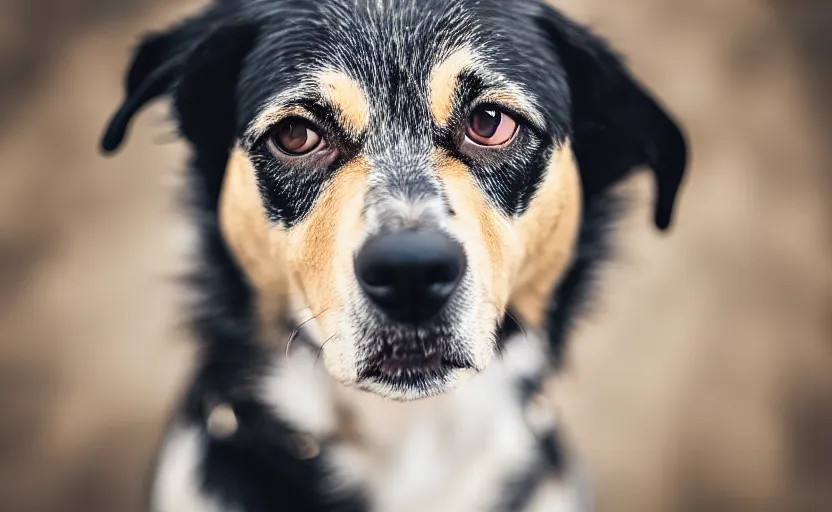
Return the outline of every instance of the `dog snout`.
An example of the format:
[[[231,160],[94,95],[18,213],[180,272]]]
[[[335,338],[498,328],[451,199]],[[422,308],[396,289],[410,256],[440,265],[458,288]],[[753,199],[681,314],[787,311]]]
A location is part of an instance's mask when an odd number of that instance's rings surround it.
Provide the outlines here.
[[[418,324],[428,321],[440,312],[458,287],[467,267],[465,254],[461,245],[440,231],[421,231],[411,230],[376,236],[367,241],[356,257],[355,268],[357,279],[366,297],[384,314],[395,321],[411,324]]]

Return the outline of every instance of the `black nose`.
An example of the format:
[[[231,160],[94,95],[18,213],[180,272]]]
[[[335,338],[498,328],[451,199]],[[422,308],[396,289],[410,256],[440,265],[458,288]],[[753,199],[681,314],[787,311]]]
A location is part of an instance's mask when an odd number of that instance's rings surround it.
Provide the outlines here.
[[[381,235],[369,240],[359,252],[355,261],[355,271],[362,289],[368,298],[386,315],[396,321],[415,324],[427,321],[440,312],[459,284],[466,267],[466,258],[461,246],[443,233],[430,231],[405,231],[396,233]]]

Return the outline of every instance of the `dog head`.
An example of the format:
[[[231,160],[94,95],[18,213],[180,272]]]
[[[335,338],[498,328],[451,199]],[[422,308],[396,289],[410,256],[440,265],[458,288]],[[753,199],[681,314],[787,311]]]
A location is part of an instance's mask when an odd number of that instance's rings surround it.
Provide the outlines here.
[[[397,399],[412,399],[451,390],[464,376],[485,368],[495,351],[496,335],[508,308],[530,325],[542,327],[552,293],[572,259],[580,226],[582,199],[599,194],[638,165],[652,166],[658,187],[654,222],[666,229],[685,165],[685,143],[677,126],[630,76],[604,42],[538,0],[345,0],[245,2],[221,1],[170,31],[147,38],[136,53],[127,81],[127,97],[104,136],[105,150],[119,146],[131,117],[150,99],[170,92],[182,134],[194,147],[206,211],[217,213],[225,240],[255,293],[261,322],[268,325],[290,315],[297,324],[314,319],[326,367],[339,381]]]

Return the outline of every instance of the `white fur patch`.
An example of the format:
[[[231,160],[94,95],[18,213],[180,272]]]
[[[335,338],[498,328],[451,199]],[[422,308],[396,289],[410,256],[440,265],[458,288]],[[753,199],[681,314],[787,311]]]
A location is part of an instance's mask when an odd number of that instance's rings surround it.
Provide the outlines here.
[[[169,432],[164,445],[154,481],[151,508],[152,512],[235,512],[227,507],[205,495],[201,490],[197,477],[205,454],[206,440],[201,430],[195,427],[186,427],[179,425],[174,425]]]
[[[575,489],[559,479],[553,478],[544,482],[538,490],[534,498],[528,508],[528,512],[573,512],[579,509],[579,501],[575,493]]]
[[[267,404],[273,407],[277,414],[295,428],[320,438],[325,436],[336,428],[336,417],[330,389],[331,384],[321,361],[316,361],[316,356],[306,346],[297,346],[286,353],[279,353],[269,375],[263,382],[261,395]]]
[[[501,500],[508,479],[531,467],[540,457],[537,441],[518,400],[518,382],[521,377],[534,375],[546,365],[545,347],[540,339],[520,335],[508,343],[502,358],[449,394],[411,402],[394,402],[369,393],[337,385],[326,372],[312,367],[313,353],[305,347],[294,350],[288,359],[278,359],[274,370],[263,384],[263,396],[280,415],[296,427],[322,437],[328,433],[337,435],[334,406],[337,402],[350,411],[359,440],[345,440],[327,448],[327,458],[333,465],[340,484],[361,487],[368,495],[375,512],[448,512],[490,510]],[[553,489],[541,488],[534,502],[553,506],[552,511],[575,510],[558,504],[570,502]]]

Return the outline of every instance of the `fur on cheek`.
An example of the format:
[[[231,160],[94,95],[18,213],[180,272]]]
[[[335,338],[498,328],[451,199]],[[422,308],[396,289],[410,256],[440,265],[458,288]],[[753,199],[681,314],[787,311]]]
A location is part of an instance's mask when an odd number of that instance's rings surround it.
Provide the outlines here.
[[[301,222],[290,230],[287,245],[288,262],[298,298],[308,308],[311,318],[320,328],[322,338],[324,363],[332,374],[341,381],[354,381],[356,376],[354,348],[343,318],[348,314],[348,300],[356,285],[353,267],[353,255],[362,238],[363,223],[361,218],[368,173],[368,164],[362,156],[340,168],[336,176],[329,182],[309,215]]]
[[[512,272],[511,262],[514,258],[513,251],[506,242],[510,235],[510,224],[488,202],[466,166],[458,160],[441,153],[436,160],[450,203],[456,213],[451,223],[455,235],[463,242],[470,267],[484,294],[484,300],[501,315],[509,299],[509,284]]]
[[[287,306],[287,288],[289,277],[286,270],[285,251],[285,237],[283,233],[275,233],[270,228],[258,189],[253,165],[239,148],[233,151],[227,166],[219,203],[219,218],[220,226],[227,244],[255,292],[257,300],[257,314],[260,321],[260,329],[264,337],[269,337],[271,326],[276,325],[276,320]]]
[[[445,154],[439,154],[436,159],[450,201],[457,214],[452,223],[456,235],[463,241],[475,279],[483,291],[482,301],[486,305],[480,309],[478,326],[493,325],[510,304],[530,326],[542,329],[546,310],[551,300],[551,292],[571,262],[580,225],[582,198],[578,169],[568,141],[553,152],[547,164],[544,179],[535,194],[528,210],[516,220],[508,219],[490,204],[463,163]],[[489,336],[485,331],[478,336]]]
[[[438,155],[436,162],[449,201],[456,214],[449,224],[453,233],[463,244],[468,260],[468,267],[472,275],[473,289],[471,299],[476,310],[470,347],[475,366],[481,369],[486,367],[495,353],[495,327],[504,314],[509,298],[509,284],[512,274],[511,262],[515,260],[514,252],[507,242],[511,235],[509,223],[490,205],[468,169],[462,162],[445,155]]]
[[[568,268],[575,253],[582,211],[582,194],[578,169],[568,142],[553,153],[547,166],[546,177],[537,192],[527,212],[514,223],[519,245],[523,251],[520,260],[519,273],[514,280],[516,284],[511,292],[511,303],[525,321],[537,327],[541,327],[551,300],[551,292]]]

